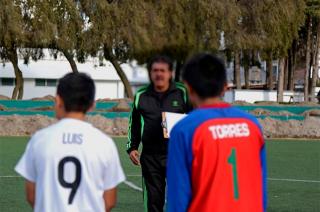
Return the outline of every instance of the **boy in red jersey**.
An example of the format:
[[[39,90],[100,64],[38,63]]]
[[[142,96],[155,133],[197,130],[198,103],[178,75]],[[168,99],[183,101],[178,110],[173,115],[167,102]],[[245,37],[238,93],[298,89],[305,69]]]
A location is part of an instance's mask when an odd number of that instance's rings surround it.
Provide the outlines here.
[[[183,78],[189,91],[190,100],[197,109],[192,112],[175,126],[170,134],[167,172],[168,186],[168,211],[220,212],[249,212],[253,211],[257,212],[266,210],[266,163],[264,141],[261,128],[256,118],[220,100],[226,89],[226,71],[222,62],[214,56],[209,54],[198,54],[186,63],[183,72]]]

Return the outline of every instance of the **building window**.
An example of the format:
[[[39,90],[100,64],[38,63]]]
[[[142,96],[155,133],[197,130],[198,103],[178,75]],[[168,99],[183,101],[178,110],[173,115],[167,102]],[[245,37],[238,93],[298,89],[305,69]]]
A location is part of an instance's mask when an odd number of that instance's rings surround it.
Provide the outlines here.
[[[0,85],[5,86],[14,86],[15,84],[15,79],[13,78],[1,78]]]
[[[48,83],[45,85],[52,87],[56,87],[57,83],[57,80],[53,79],[49,79],[45,82]]]
[[[46,81],[45,83],[45,81],[47,80],[43,79],[35,79],[35,85],[38,86],[45,86]]]
[[[55,79],[35,79],[35,85],[38,86],[44,86],[55,87],[57,84],[57,80]]]

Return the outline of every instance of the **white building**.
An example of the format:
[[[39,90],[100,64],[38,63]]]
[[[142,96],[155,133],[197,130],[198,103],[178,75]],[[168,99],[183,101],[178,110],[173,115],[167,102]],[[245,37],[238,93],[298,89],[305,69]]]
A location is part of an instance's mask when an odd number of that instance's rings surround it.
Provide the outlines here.
[[[57,80],[69,72],[71,72],[71,68],[68,62],[64,57],[60,57],[56,60],[49,56],[36,62],[30,60],[28,65],[24,64],[23,60],[19,60],[19,67],[22,72],[24,80],[24,92],[23,99],[29,99],[37,97],[42,97],[48,95],[55,95],[56,91]],[[77,65],[79,72],[84,72],[91,76],[94,79],[96,87],[96,99],[109,98],[121,98],[125,97],[124,86],[111,63],[104,61],[105,65],[100,67],[98,59],[90,58],[85,64],[77,63]],[[146,68],[140,66],[135,63],[123,64],[121,66],[124,70],[134,90],[141,85],[149,83],[148,76]],[[15,77],[12,64],[9,62],[4,63],[6,64],[0,66],[0,95],[11,97],[15,82]]]

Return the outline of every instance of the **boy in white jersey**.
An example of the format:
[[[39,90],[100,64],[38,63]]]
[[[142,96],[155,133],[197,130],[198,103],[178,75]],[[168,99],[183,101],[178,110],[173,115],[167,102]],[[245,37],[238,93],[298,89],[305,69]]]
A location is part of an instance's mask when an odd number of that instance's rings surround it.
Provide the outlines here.
[[[30,140],[22,157],[14,169],[26,179],[26,195],[29,203],[37,212],[93,211],[91,212],[109,211],[115,206],[116,200],[116,186],[125,180],[123,172],[116,147],[112,139],[88,123],[84,121],[86,112],[94,106],[94,102],[95,88],[93,80],[88,76],[82,73],[69,73],[59,80],[57,91],[55,106],[56,116],[59,122],[35,133]]]

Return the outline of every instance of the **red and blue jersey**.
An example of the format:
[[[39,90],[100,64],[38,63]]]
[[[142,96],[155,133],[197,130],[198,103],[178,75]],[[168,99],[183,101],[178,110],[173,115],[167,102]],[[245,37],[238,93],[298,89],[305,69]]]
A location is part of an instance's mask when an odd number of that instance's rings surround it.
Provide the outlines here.
[[[220,104],[203,107],[192,112],[175,126],[170,134],[167,172],[168,194],[167,211],[172,212],[181,211],[200,212],[233,211],[242,212],[254,211],[257,212],[266,210],[266,160],[264,142],[261,128],[256,118],[228,104],[220,103]]]

